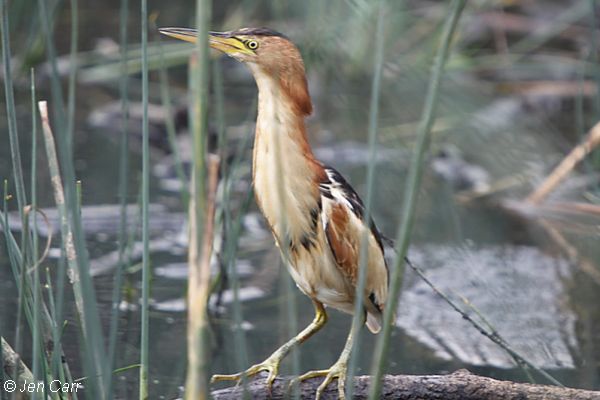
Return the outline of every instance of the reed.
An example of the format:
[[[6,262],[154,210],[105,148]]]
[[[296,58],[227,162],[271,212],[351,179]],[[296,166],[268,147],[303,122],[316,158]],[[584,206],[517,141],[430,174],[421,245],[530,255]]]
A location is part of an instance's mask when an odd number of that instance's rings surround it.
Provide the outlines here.
[[[142,225],[142,238],[143,248],[142,271],[141,327],[140,330],[140,359],[139,382],[139,400],[145,400],[149,397],[148,386],[149,352],[149,307],[151,274],[149,240],[149,187],[150,171],[149,148],[148,103],[148,68],[147,39],[148,21],[147,0],[141,0],[141,30],[142,60],[142,96],[143,110],[142,133],[142,185],[141,192],[142,209],[141,213]]]
[[[440,44],[432,70],[420,124],[417,133],[417,141],[412,158],[405,190],[405,195],[403,206],[402,219],[398,229],[396,242],[398,250],[397,258],[392,269],[389,298],[390,300],[385,309],[383,327],[381,335],[377,342],[371,373],[373,377],[369,396],[370,400],[379,398],[381,389],[381,381],[387,360],[390,335],[393,325],[393,318],[398,305],[403,278],[404,268],[404,263],[411,237],[411,233],[423,169],[423,159],[429,143],[429,136],[435,115],[440,84],[442,78],[444,67],[450,48],[451,41],[459,19],[466,2],[465,0],[454,0],[449,4],[450,13],[444,25]]]
[[[196,28],[198,32],[197,42],[190,65],[190,91],[191,95],[190,118],[193,143],[193,152],[190,199],[189,206],[189,238],[188,261],[189,270],[188,287],[188,323],[187,330],[188,358],[185,391],[185,399],[207,399],[209,395],[208,377],[209,365],[207,306],[209,293],[210,272],[209,263],[212,248],[212,232],[205,232],[206,227],[211,226],[213,216],[206,204],[205,173],[207,131],[208,81],[209,72],[208,55],[208,34],[211,11],[210,2],[203,0],[196,0]]]
[[[369,227],[372,216],[372,208],[376,163],[376,153],[379,113],[379,103],[381,88],[382,71],[384,62],[385,33],[385,16],[387,5],[385,0],[379,0],[373,8],[373,12],[376,13],[376,28],[374,40],[376,44],[374,62],[374,68],[371,86],[369,113],[368,144],[368,158],[366,183],[365,210],[363,221],[364,227]],[[361,327],[364,323],[363,306],[368,258],[368,237],[370,233],[369,228],[363,228],[360,246],[359,271],[358,283],[356,289],[354,315],[352,320],[353,330],[356,334],[355,345],[349,362],[346,385],[348,399],[353,397],[355,371],[360,349]]]
[[[119,34],[121,58],[121,75],[119,81],[119,90],[121,106],[121,132],[119,146],[119,185],[118,189],[120,204],[120,222],[118,240],[118,263],[115,273],[112,296],[112,309],[108,335],[108,352],[107,373],[116,367],[117,341],[118,327],[120,312],[119,307],[122,296],[123,272],[129,262],[127,247],[130,232],[127,212],[128,196],[128,181],[130,168],[128,155],[129,143],[128,123],[129,119],[129,80],[126,62],[128,55],[128,32],[129,0],[121,0],[119,15]],[[109,398],[113,397],[115,382],[111,379],[108,392]]]

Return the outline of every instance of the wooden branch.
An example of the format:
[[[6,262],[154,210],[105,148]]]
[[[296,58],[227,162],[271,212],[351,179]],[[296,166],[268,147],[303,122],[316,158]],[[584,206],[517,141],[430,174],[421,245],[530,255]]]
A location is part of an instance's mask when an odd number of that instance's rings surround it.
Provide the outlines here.
[[[0,344],[2,352],[2,362],[4,369],[4,374],[8,377],[19,382],[32,382],[34,381],[32,372],[22,361],[20,357],[5,340],[4,337],[0,337]]]
[[[600,392],[541,385],[526,384],[507,381],[501,381],[472,374],[464,368],[448,375],[427,375],[423,376],[403,375],[394,376],[386,374],[381,394],[381,399],[411,400],[419,399],[424,400],[513,400],[517,399],[540,400],[600,400]],[[288,386],[289,378],[277,378],[270,394],[265,387],[265,376],[248,382],[246,389],[250,399],[283,399],[289,397]],[[211,396],[216,400],[230,400],[243,398],[243,386],[234,387],[213,391]],[[313,399],[321,379],[316,378],[305,381],[300,385],[299,392],[301,399]],[[366,399],[371,377],[367,376],[355,377],[354,399]],[[322,399],[337,399],[337,382],[332,382],[323,394]]]

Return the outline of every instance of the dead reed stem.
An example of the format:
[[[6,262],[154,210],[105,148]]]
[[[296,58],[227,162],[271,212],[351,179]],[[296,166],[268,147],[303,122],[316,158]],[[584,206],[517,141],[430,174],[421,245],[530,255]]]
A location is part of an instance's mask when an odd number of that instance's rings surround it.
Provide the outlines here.
[[[189,239],[188,262],[189,273],[188,288],[188,326],[187,330],[188,350],[188,370],[186,382],[186,399],[204,399],[209,391],[207,375],[208,367],[208,356],[206,336],[207,330],[207,306],[210,289],[210,262],[212,250],[214,227],[215,200],[218,181],[218,175],[220,159],[215,155],[209,155],[208,160],[208,183],[206,203],[206,214],[202,245],[201,250],[197,246],[197,236],[196,216],[198,212],[203,212],[196,207],[197,199],[192,194],[189,204]],[[195,185],[195,177],[192,177],[192,184]],[[195,193],[192,187],[191,194]]]
[[[598,122],[590,131],[582,143],[576,146],[533,192],[526,198],[526,201],[535,204],[539,204],[565,179],[580,162],[600,144],[600,122]]]

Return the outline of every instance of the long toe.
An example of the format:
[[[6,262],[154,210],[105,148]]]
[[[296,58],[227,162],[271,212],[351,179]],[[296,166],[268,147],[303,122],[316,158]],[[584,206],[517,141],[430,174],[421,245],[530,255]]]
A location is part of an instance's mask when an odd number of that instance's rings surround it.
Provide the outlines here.
[[[326,389],[333,380],[337,378],[338,384],[338,399],[345,400],[345,381],[346,376],[345,371],[335,371],[332,369],[325,377],[323,381],[319,386],[316,393],[315,400],[320,400],[321,396]]]
[[[317,389],[316,393],[315,400],[319,400],[329,384],[333,382],[336,378],[338,381],[338,397],[343,400],[345,399],[346,363],[335,363],[330,369],[322,370],[310,371],[294,379],[290,383],[290,389],[294,386],[305,380],[318,377],[324,377],[324,379]]]
[[[241,383],[242,379],[251,377],[263,371],[268,371],[268,376],[266,381],[267,389],[270,391],[278,372],[280,359],[275,357],[273,358],[269,358],[263,362],[252,366],[245,371],[235,374],[228,375],[218,374],[212,376],[211,383],[222,381],[237,381],[238,384]]]

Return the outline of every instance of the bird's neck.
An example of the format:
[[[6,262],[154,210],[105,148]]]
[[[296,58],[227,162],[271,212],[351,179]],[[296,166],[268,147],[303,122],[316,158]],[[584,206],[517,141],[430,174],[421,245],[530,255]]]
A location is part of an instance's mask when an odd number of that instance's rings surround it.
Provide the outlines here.
[[[280,244],[283,238],[292,241],[303,235],[307,229],[312,229],[311,211],[318,207],[319,202],[318,181],[324,172],[322,167],[315,159],[307,139],[304,118],[291,98],[283,93],[278,82],[270,78],[255,75],[259,91],[259,99],[253,162],[253,172],[256,197],[259,205]]]

